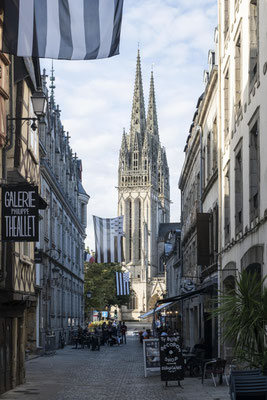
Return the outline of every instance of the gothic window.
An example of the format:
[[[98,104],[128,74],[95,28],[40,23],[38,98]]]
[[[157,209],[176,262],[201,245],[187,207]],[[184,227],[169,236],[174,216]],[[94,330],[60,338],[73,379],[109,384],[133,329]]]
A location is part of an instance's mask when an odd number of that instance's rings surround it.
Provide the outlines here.
[[[135,151],[133,155],[133,169],[135,172],[138,168],[138,152]]]
[[[158,173],[158,192],[161,193],[161,175],[162,174]]]
[[[230,169],[228,164],[224,179],[224,223],[225,243],[228,243],[230,240]]]
[[[230,100],[230,96],[229,89],[230,91],[229,84],[229,69],[228,69],[225,74],[224,79],[224,141],[226,142],[229,136],[229,118]]]
[[[241,49],[241,34],[239,34],[238,38],[235,45],[235,100],[236,112],[238,112],[241,106],[241,71],[242,69],[241,64],[242,60]]]
[[[144,169],[146,172],[147,168],[147,159],[145,159],[144,162]]]
[[[138,208],[138,259],[141,260],[141,252],[142,242],[141,244],[142,238],[142,228],[141,211],[141,202],[139,199],[137,204]]]
[[[250,19],[249,17],[250,25],[250,50],[249,67],[249,71],[250,77],[249,78],[251,86],[254,84],[257,77],[258,69],[258,1],[256,0],[252,0],[254,1],[250,1]]]
[[[242,231],[243,225],[243,177],[242,156],[242,150],[240,145],[236,153],[235,162],[235,228],[236,234]]]
[[[134,309],[133,310],[138,308],[138,298],[134,295],[130,297],[130,300],[128,308],[130,309]]]
[[[129,263],[132,259],[132,203],[130,199],[128,202],[128,213],[129,229],[128,242],[128,246],[129,250],[128,257]]]
[[[255,122],[256,116],[253,121],[253,124],[250,128],[250,142],[249,153],[250,159],[249,182],[250,194],[249,192],[250,212],[250,219],[252,220],[259,215],[259,194],[260,190],[259,181],[260,177],[259,170],[259,135],[258,128],[259,122],[257,119]]]

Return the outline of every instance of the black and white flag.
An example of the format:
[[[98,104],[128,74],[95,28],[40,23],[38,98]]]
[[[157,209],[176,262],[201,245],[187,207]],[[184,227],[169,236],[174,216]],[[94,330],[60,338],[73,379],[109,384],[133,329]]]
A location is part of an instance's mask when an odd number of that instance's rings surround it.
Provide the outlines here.
[[[31,56],[43,58],[64,59],[83,60],[105,58],[119,54],[119,46],[123,4],[123,0],[4,0],[4,19],[2,52],[24,57]]]
[[[123,221],[123,215],[115,218],[102,218],[95,216],[93,216],[95,236],[95,248],[96,252],[95,256],[97,264],[98,263],[119,262],[123,261],[122,252]]]
[[[125,273],[117,272],[116,273],[116,286],[117,296],[125,295],[129,295],[130,293],[130,276],[129,272],[123,272]]]

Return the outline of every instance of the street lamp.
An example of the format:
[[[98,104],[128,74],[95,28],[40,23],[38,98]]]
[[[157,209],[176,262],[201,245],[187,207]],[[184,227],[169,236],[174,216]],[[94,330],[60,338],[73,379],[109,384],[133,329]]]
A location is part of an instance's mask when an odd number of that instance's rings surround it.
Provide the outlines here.
[[[47,103],[45,94],[44,93],[41,88],[38,88],[36,92],[35,91],[31,97],[31,99],[34,113],[37,117],[27,117],[21,118],[11,117],[7,116],[7,121],[27,121],[28,126],[32,121],[31,128],[34,132],[37,129],[36,120],[38,120],[45,115]]]
[[[86,296],[89,300],[92,296],[92,295],[91,291],[88,291],[86,295]]]
[[[31,97],[33,108],[35,115],[39,118],[45,115],[47,103],[45,94],[44,93],[39,87],[37,90]]]

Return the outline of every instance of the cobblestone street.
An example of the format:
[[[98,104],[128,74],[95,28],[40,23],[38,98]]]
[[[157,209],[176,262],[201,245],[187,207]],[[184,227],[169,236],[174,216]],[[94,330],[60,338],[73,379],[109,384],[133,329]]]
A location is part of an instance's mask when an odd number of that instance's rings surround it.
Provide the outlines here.
[[[138,400],[142,399],[151,400],[169,399],[186,400],[213,400],[217,399],[224,400],[229,399],[228,388],[225,383],[221,386],[214,387],[210,378],[205,381],[205,385],[201,384],[200,378],[186,378],[182,383],[182,388],[177,387],[175,382],[169,384],[174,386],[164,388],[164,382],[161,382],[159,375],[144,377],[143,354],[138,338],[134,337],[127,337],[127,345],[108,347],[101,346],[100,351],[93,351],[86,349],[73,349],[70,345],[59,351],[55,355],[36,358],[27,362],[27,383],[17,387],[1,396],[0,399],[17,400],[100,400],[104,399],[121,400]]]

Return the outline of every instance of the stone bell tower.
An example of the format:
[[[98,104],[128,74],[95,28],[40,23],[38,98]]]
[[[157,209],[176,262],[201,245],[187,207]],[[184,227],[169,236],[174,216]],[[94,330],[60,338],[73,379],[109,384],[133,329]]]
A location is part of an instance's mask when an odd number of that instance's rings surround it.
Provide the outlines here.
[[[150,307],[149,301],[155,290],[155,286],[160,286],[159,291],[163,292],[165,288],[165,281],[164,274],[158,270],[158,249],[157,240],[159,224],[170,222],[170,205],[169,172],[165,150],[160,143],[157,118],[153,71],[151,73],[149,101],[148,110],[146,119],[144,100],[140,56],[140,52],[138,49],[134,91],[130,129],[129,133],[123,132],[119,158],[118,181],[118,215],[124,215],[124,233],[123,244],[125,261],[123,266],[131,273],[131,286],[135,293],[130,302],[129,307],[122,310],[124,320],[137,319],[140,313],[148,311]]]

